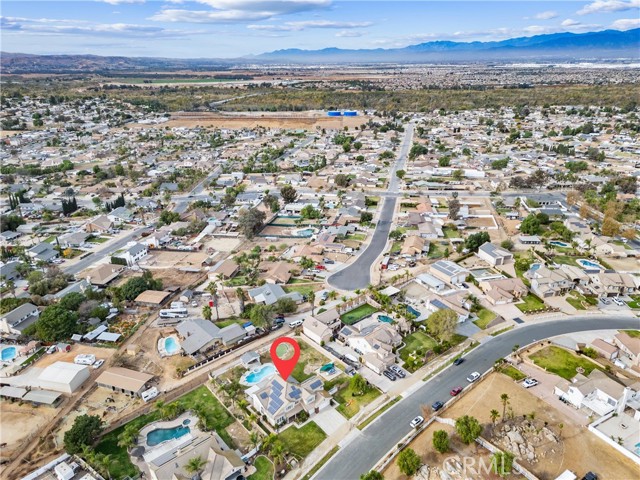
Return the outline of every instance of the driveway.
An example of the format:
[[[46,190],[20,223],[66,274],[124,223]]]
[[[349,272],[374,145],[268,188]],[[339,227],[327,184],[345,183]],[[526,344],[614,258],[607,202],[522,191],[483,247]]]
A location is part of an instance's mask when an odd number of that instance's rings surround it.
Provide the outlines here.
[[[333,406],[324,410],[312,417],[312,420],[329,436],[335,432],[348,422],[348,420],[338,412]]]
[[[463,335],[467,337],[471,337],[482,330],[476,325],[471,321],[466,321],[457,325],[459,326],[456,329],[456,333]]]

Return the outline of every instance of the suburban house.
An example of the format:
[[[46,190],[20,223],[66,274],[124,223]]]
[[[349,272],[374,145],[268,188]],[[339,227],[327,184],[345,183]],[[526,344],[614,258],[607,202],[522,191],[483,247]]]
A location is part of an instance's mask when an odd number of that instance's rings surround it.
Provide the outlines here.
[[[59,256],[59,252],[54,247],[51,243],[45,242],[41,242],[41,243],[27,250],[27,254],[35,261],[49,262]]]
[[[210,268],[209,273],[209,277],[213,276],[215,277],[219,276],[224,279],[229,279],[234,277],[239,271],[239,267],[237,263],[232,259],[226,259],[218,262]]]
[[[613,380],[600,370],[595,369],[587,376],[578,373],[571,381],[563,380],[558,383],[554,388],[554,394],[567,401],[576,408],[583,409],[583,408],[600,416],[606,415],[615,411],[624,395],[625,386]]]
[[[425,238],[418,236],[407,236],[404,241],[400,253],[403,255],[420,255],[424,253],[428,253],[429,249],[429,242]]]
[[[574,289],[577,283],[588,282],[589,278],[584,272],[579,269],[575,272],[571,269],[567,269],[563,268],[552,270],[543,265],[536,269],[531,269],[526,272],[524,276],[530,279],[531,287],[532,291],[541,298],[563,295]],[[566,264],[561,267],[568,267]]]
[[[57,237],[57,241],[59,245],[63,248],[71,248],[80,246],[85,243],[90,234],[85,232],[71,232]]]
[[[104,233],[112,228],[113,222],[110,218],[105,215],[99,215],[84,225],[85,231],[92,233]]]
[[[623,296],[633,294],[638,290],[634,277],[627,273],[607,272],[599,272],[595,277],[593,282],[590,286],[591,290],[597,295],[606,297]]]
[[[303,325],[303,333],[311,340],[320,345],[329,341],[337,333],[341,326],[340,317],[336,309],[331,309],[314,316],[310,316],[305,319]]]
[[[446,289],[446,283],[439,279],[427,273],[424,273],[417,276],[416,279],[417,282],[423,285],[430,290],[436,292],[440,292]]]
[[[358,324],[343,327],[338,334],[338,339],[345,344],[353,349],[361,355],[361,362],[375,372],[380,374],[389,366],[395,363],[396,356],[393,350],[402,343],[402,338],[398,332],[387,323],[380,323],[370,324],[362,327]]]
[[[156,249],[160,248],[171,240],[171,236],[167,232],[159,231],[151,234],[141,239],[140,238],[140,243],[152,249]]]
[[[131,221],[133,217],[133,213],[124,207],[118,207],[107,214],[107,216],[112,222],[117,223],[125,223]]]
[[[478,248],[477,255],[491,265],[494,266],[504,265],[513,263],[513,254],[505,249],[504,249],[489,242],[487,242]]]
[[[269,265],[265,265],[266,269],[264,274],[262,276],[267,283],[278,284],[285,284],[288,282],[292,275],[291,273],[292,265],[286,262],[276,262]]]
[[[24,330],[38,319],[39,311],[37,307],[30,303],[26,303],[4,314],[0,318],[0,331],[4,333],[21,335]]]
[[[528,293],[528,289],[521,279],[517,278],[505,278],[501,279],[485,280],[479,282],[479,287],[481,288],[489,302],[494,305],[499,305],[512,303],[517,301]]]
[[[182,322],[175,327],[180,338],[180,344],[184,352],[188,355],[193,355],[199,352],[204,352],[219,343],[221,339],[220,332],[220,328],[211,322],[203,319],[190,319]]]
[[[16,261],[11,261],[1,265],[0,268],[0,281],[7,281],[14,280],[20,277],[20,272],[19,274],[17,267],[22,262]]]
[[[617,346],[599,338],[592,341],[588,346],[592,348],[597,352],[599,356],[611,361],[615,360],[619,356],[619,351]]]
[[[103,264],[87,272],[86,277],[89,282],[93,285],[101,287],[105,286],[119,276],[119,275],[124,269],[123,265],[111,264]]]
[[[465,281],[470,272],[456,263],[446,260],[439,260],[430,266],[429,273],[439,279],[451,285],[455,285],[460,284]]]
[[[439,310],[446,309],[454,311],[458,316],[458,322],[461,323],[471,319],[472,318],[471,305],[466,299],[466,294],[454,294],[445,296],[437,295],[433,295],[427,298],[425,303],[427,310],[433,313]]]
[[[266,283],[265,285],[251,289],[248,292],[249,296],[255,303],[269,305],[276,303],[281,298],[291,298],[298,304],[302,303],[303,299],[302,295],[298,292],[286,293],[280,285]]]
[[[128,266],[134,265],[148,254],[148,250],[147,246],[140,243],[135,243],[130,246],[124,251],[114,256],[125,259]]]
[[[260,415],[264,415],[269,423],[274,427],[286,423],[303,411],[312,416],[330,406],[331,397],[323,388],[323,381],[315,375],[302,382],[298,383],[290,377],[288,382],[277,375],[249,388],[245,392],[252,406]]]
[[[633,366],[640,367],[640,338],[635,337],[631,337],[628,333],[621,331],[614,336],[614,342],[618,347],[622,353],[620,356],[624,356],[630,360]]]

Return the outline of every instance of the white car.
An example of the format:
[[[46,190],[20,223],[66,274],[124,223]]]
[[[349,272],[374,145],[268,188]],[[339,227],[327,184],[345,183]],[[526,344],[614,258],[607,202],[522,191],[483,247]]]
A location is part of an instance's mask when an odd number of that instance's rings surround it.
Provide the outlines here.
[[[619,306],[624,306],[625,304],[624,302],[617,297],[613,297],[613,299],[612,299],[615,304]]]
[[[92,366],[93,369],[97,369],[101,367],[104,363],[105,360],[104,359],[100,359],[96,361]]]
[[[535,386],[539,384],[539,383],[536,379],[530,378],[528,378],[524,380],[522,384],[524,388],[530,388]]]
[[[410,422],[410,426],[413,428],[416,428],[424,422],[424,418],[421,416],[417,416]]]
[[[473,372],[466,380],[471,383],[475,382],[481,376],[480,373],[476,372]]]

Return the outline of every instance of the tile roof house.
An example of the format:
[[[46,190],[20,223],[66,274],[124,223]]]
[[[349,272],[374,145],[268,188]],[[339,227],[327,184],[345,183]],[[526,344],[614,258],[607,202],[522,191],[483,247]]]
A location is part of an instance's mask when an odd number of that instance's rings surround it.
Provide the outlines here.
[[[232,278],[239,272],[239,267],[237,263],[232,259],[226,259],[218,262],[210,268],[210,276],[213,275],[214,277],[221,276],[221,278],[228,279]]]
[[[429,251],[429,242],[425,238],[418,236],[407,236],[404,241],[400,253],[403,255],[419,255]]]
[[[490,303],[494,305],[498,305],[510,303],[517,301],[528,293],[528,289],[521,279],[517,278],[505,278],[503,279],[498,279],[482,281],[479,282],[479,287],[482,289]]]
[[[634,366],[640,367],[640,338],[636,337],[632,337],[626,332],[623,331],[618,333],[614,337],[614,342],[625,356],[631,361]]]
[[[430,266],[429,273],[439,279],[445,282],[453,285],[456,284],[460,284],[465,281],[466,277],[471,273],[468,270],[454,262],[446,260],[439,260]]]
[[[256,411],[266,416],[268,422],[273,426],[285,424],[299,413],[305,410],[311,417],[329,406],[331,397],[324,389],[324,385],[321,379],[315,375],[300,383],[296,382],[291,376],[287,382],[277,375],[247,389],[245,393]]]
[[[91,270],[86,273],[86,277],[92,285],[100,286],[104,286],[106,285],[119,276],[120,273],[124,270],[124,266],[120,265],[112,264],[103,264]]]
[[[85,231],[92,233],[102,233],[107,231],[112,228],[113,222],[110,218],[105,215],[99,215],[88,222],[84,225]]]
[[[263,265],[268,268],[262,276],[267,283],[278,284],[286,284],[290,279],[292,275],[291,272],[292,268],[296,268],[295,266],[286,262],[280,261],[281,262],[276,262],[269,265]]]
[[[402,343],[402,338],[398,332],[387,323],[376,323],[365,326],[360,326],[357,324],[343,327],[339,332],[338,338],[347,345],[362,352],[362,360],[364,364],[376,373],[380,374],[389,366],[395,363],[396,356],[393,350]]]

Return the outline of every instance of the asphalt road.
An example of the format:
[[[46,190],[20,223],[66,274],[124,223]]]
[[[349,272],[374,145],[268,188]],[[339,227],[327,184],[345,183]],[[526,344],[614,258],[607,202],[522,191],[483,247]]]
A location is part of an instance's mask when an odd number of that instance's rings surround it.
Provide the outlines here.
[[[618,318],[591,316],[585,317],[577,316],[569,319],[541,323],[520,327],[491,339],[472,350],[465,358],[465,362],[458,366],[450,366],[431,379],[411,395],[396,404],[384,413],[334,456],[315,476],[313,480],[358,480],[361,474],[370,471],[381,458],[407,435],[411,429],[409,422],[416,416],[421,414],[421,404],[431,405],[436,401],[446,401],[450,398],[449,391],[457,386],[467,386],[466,377],[473,371],[484,372],[493,366],[495,360],[508,355],[516,344],[523,346],[538,340],[572,332],[602,329],[640,328],[640,318]]]
[[[391,227],[397,201],[397,196],[384,198],[379,217],[371,241],[364,251],[363,250],[352,264],[330,276],[327,281],[332,287],[343,290],[353,290],[366,288],[370,282],[370,270],[371,266],[382,252],[387,242],[389,233]],[[400,180],[396,175],[396,171],[404,168],[405,162],[412,143],[414,124],[408,124],[406,129],[399,157],[390,174],[390,180],[387,193],[395,194],[399,192],[399,184]]]

